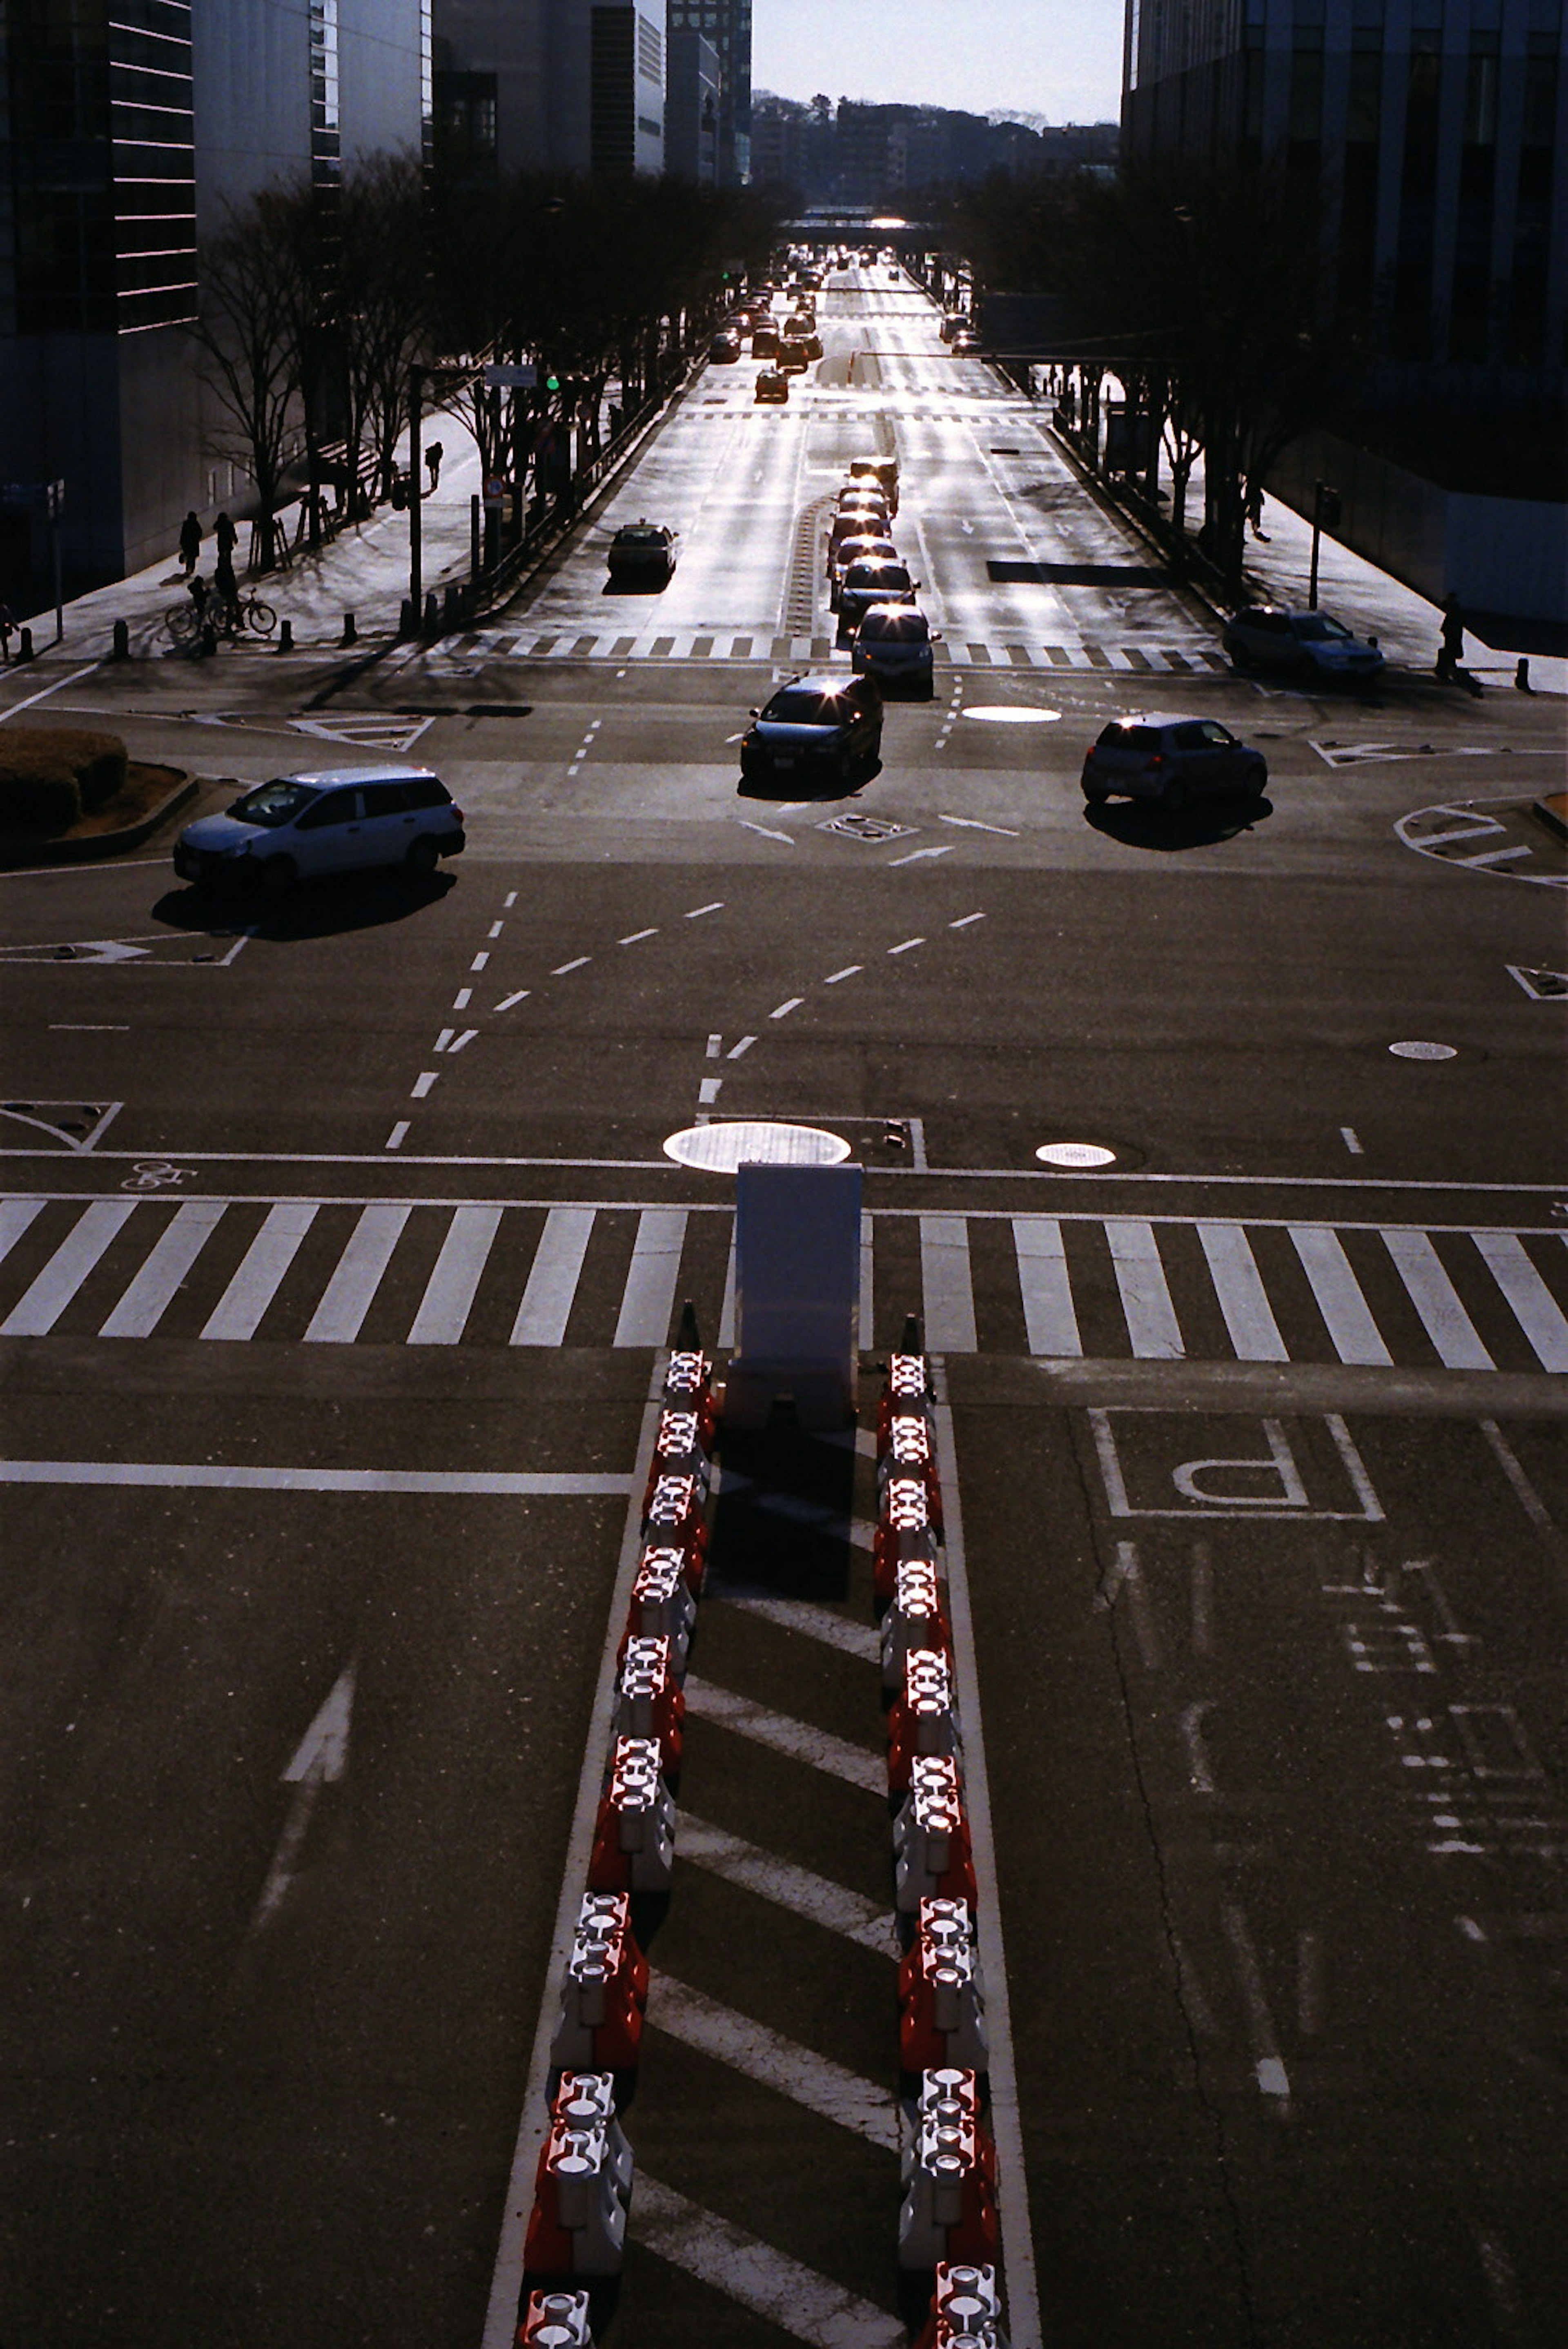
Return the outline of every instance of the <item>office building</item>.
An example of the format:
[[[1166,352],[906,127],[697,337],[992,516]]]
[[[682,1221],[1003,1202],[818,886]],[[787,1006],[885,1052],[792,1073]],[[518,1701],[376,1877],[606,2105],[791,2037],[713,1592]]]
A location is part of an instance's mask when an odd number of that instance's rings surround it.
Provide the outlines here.
[[[717,183],[720,112],[722,101],[722,66],[716,47],[705,36],[691,28],[674,28],[668,33],[665,128],[665,167],[670,176],[710,188]]]
[[[721,81],[717,169],[719,185],[733,188],[751,178],[750,150],[752,99],[752,0],[668,0],[667,14],[670,34],[694,30],[713,44],[719,55]]]
[[[607,171],[658,174],[664,160],[664,14],[661,0],[433,0],[437,155],[443,170],[473,179],[524,171],[570,173]]]

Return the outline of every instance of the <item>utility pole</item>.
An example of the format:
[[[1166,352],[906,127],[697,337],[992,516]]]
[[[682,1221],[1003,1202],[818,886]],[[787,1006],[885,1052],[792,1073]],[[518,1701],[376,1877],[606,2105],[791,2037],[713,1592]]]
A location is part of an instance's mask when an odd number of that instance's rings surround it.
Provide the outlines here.
[[[1314,485],[1308,595],[1308,609],[1317,609],[1320,538],[1324,526],[1333,528],[1340,520],[1341,507],[1339,491],[1319,480]]]
[[[410,368],[410,595],[416,629],[421,626],[422,612],[421,458],[421,440],[422,395],[425,369],[417,364]]]

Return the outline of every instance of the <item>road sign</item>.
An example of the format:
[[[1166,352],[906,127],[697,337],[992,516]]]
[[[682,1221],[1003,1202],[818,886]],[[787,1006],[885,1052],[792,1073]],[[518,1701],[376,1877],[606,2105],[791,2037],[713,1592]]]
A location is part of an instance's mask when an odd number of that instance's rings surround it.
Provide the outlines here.
[[[483,369],[485,384],[490,388],[535,388],[538,381],[536,366],[533,363],[487,363]]]

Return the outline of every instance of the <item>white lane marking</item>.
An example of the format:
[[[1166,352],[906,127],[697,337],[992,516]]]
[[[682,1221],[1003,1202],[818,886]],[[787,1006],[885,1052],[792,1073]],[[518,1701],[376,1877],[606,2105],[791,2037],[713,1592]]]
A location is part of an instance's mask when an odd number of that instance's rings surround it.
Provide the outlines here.
[[[711,1060],[719,1058],[722,1048],[722,1033],[715,1032],[709,1035],[707,1041],[706,1057]]]
[[[976,830],[1002,836],[1016,837],[1022,836],[1017,831],[973,819],[940,813],[937,819],[949,825]]]
[[[1043,2338],[1023,2150],[1022,2121],[1011,2024],[1009,1982],[989,1789],[989,1777],[967,1567],[952,1410],[944,1399],[935,1406],[939,1468],[944,1506],[946,1569],[960,1714],[964,1725],[965,1793],[978,1893],[979,1937],[986,1989],[992,2136],[998,2157],[998,2199],[1010,2333],[1020,2348]],[[939,1394],[946,1395],[946,1364],[938,1361]]]
[[[1215,1793],[1212,1771],[1202,1733],[1202,1721],[1212,1706],[1211,1701],[1200,1701],[1184,1708],[1178,1717],[1178,1723],[1187,1753],[1189,1784],[1193,1791],[1208,1795]]]
[[[1254,2052],[1254,2075],[1261,2093],[1278,2099],[1286,2110],[1292,2090],[1264,1992],[1262,1971],[1244,1913],[1238,1907],[1227,1905],[1223,1911],[1223,1924],[1236,1961]]]
[[[687,1226],[687,1212],[683,1209],[650,1208],[640,1213],[632,1257],[624,1288],[613,1345],[617,1348],[667,1345]]]
[[[861,1231],[857,1342],[861,1350],[869,1350],[874,1343],[874,1256],[873,1222],[870,1215],[862,1217]]]
[[[355,1683],[355,1666],[352,1661],[339,1676],[306,1731],[283,1777],[297,1789],[252,1920],[252,1932],[265,1925],[283,1900],[292,1882],[317,1796],[323,1785],[341,1778],[347,1766],[348,1735]]]
[[[1520,1238],[1508,1233],[1477,1232],[1472,1237],[1542,1367],[1549,1371],[1568,1371],[1568,1322]]]
[[[498,938],[502,936],[505,924],[498,920],[491,925],[487,934],[492,940]]]
[[[42,1198],[12,1196],[0,1202],[0,1260],[5,1257],[41,1212],[47,1202]]]
[[[528,998],[531,992],[529,988],[522,988],[512,992],[493,1008],[497,1012],[505,1012]],[[469,990],[464,990],[465,996]]]
[[[929,1351],[974,1352],[978,1348],[967,1221],[962,1216],[922,1215],[919,1226],[925,1342]]]
[[[462,1051],[479,1035],[477,1029],[468,1028],[458,1033],[447,1048],[449,1055]]]
[[[444,1052],[456,1031],[452,1027],[443,1027],[439,1032],[432,1050],[438,1053]]]
[[[691,1674],[684,1684],[688,1711],[692,1716],[712,1721],[738,1734],[881,1797],[887,1796],[887,1764],[881,1757]]]
[[[88,1206],[0,1328],[0,1336],[37,1336],[48,1333],[136,1208],[136,1199],[99,1201]]]
[[[85,1032],[91,1033],[112,1032],[130,1032],[130,1023],[48,1023],[48,1032]]]
[[[410,1099],[417,1100],[427,1098],[439,1080],[440,1072],[423,1071],[416,1080],[410,1091]]]
[[[743,1036],[725,1057],[732,1061],[740,1059],[758,1040],[757,1036],[749,1034]]]
[[[396,1151],[400,1149],[410,1128],[410,1122],[405,1119],[395,1123],[383,1147],[388,1151]]]
[[[1128,1539],[1117,1542],[1115,1561],[1107,1566],[1100,1579],[1093,1603],[1096,1611],[1107,1612],[1116,1607],[1125,1590],[1142,1664],[1149,1671],[1162,1670],[1163,1660],[1147,1586],[1143,1578],[1136,1543]]]
[[[829,986],[837,984],[851,976],[856,975],[863,970],[864,965],[852,965],[844,968],[826,978],[823,983]]]
[[[643,940],[658,934],[658,926],[652,926],[623,936],[617,942],[622,947]]]
[[[1290,1356],[1272,1309],[1247,1235],[1239,1224],[1204,1222],[1198,1226],[1199,1236],[1237,1360],[1244,1361],[1285,1361]]]
[[[103,1338],[140,1338],[151,1334],[224,1212],[226,1202],[204,1199],[182,1202],[99,1332]]]
[[[1292,1226],[1290,1234],[1330,1338],[1343,1363],[1391,1367],[1392,1358],[1383,1341],[1336,1232],[1326,1226]]]
[[[458,1012],[467,1009],[472,999],[472,989],[466,987],[459,989],[452,1008]]]
[[[634,2240],[660,2258],[776,2326],[789,2339],[807,2344],[810,2349],[903,2349],[909,2335],[901,2321],[805,2267],[639,2170],[635,2183],[628,2230]],[[483,2349],[503,2349],[510,2335],[487,2331]],[[508,2321],[515,2325],[515,2305]]]
[[[903,854],[889,861],[888,869],[917,861],[934,859],[951,853],[955,844],[948,843],[940,845],[926,847]]]
[[[481,950],[473,957],[469,968],[472,973],[483,972],[488,965],[490,956],[487,950]]]
[[[348,1343],[356,1340],[412,1209],[407,1202],[373,1203],[361,1210],[358,1222],[304,1335],[306,1342]]]
[[[1192,1546],[1191,1636],[1194,1654],[1208,1656],[1212,1654],[1213,1559],[1210,1544],[1199,1539]]]
[[[517,901],[518,893],[515,889],[508,892],[504,900],[504,909],[510,909],[514,906]]]
[[[822,1878],[693,1815],[683,1807],[679,1817],[678,1857],[811,1921],[880,1955],[897,1957],[899,1945],[896,1926],[887,1906]]]
[[[845,2129],[891,2153],[898,2149],[898,2126],[896,2102],[888,2089],[858,2075],[661,1971],[653,1972],[647,2010],[649,2024]]]
[[[1484,1418],[1478,1423],[1481,1432],[1526,1514],[1545,1541],[1553,1546],[1557,1539],[1557,1528],[1550,1513],[1527,1476],[1517,1456],[1495,1421]]]
[[[805,999],[796,997],[784,1000],[767,1016],[774,1020],[781,1019],[804,1003]]]
[[[701,1105],[711,1105],[717,1101],[723,1081],[716,1076],[701,1080],[699,1091],[699,1102]]]
[[[555,1206],[549,1209],[509,1340],[514,1346],[561,1346],[597,1213],[593,1207]]]
[[[586,966],[591,961],[592,957],[585,956],[574,958],[553,969],[550,975],[555,976],[566,975]]]
[[[688,911],[684,917],[689,920],[698,918],[723,908],[724,901],[715,901]]]
[[[348,1494],[469,1495],[505,1496],[623,1497],[634,1488],[635,1476],[553,1472],[422,1471],[400,1469],[352,1470],[315,1467],[260,1467],[202,1464],[0,1459],[0,1485],[297,1491]]]
[[[1453,1286],[1429,1237],[1424,1233],[1385,1228],[1383,1239],[1406,1289],[1445,1368],[1490,1370],[1497,1367]]]
[[[879,1662],[881,1652],[880,1635],[874,1626],[843,1617],[812,1602],[784,1599],[731,1587],[717,1578],[710,1578],[709,1595],[789,1630],[794,1631],[867,1661]]]
[[[30,696],[0,710],[0,723],[84,678],[91,675],[99,664],[96,661],[58,679]],[[78,867],[54,868],[73,873],[78,871]],[[163,863],[164,859],[140,861]]]
[[[456,1208],[408,1337],[407,1343],[455,1344],[460,1341],[486,1262],[504,1212],[500,1206],[467,1206]]]
[[[286,1200],[272,1207],[200,1336],[202,1340],[247,1340],[253,1337],[317,1213],[317,1203]]]
[[[1340,1131],[1348,1153],[1354,1155],[1364,1155],[1363,1146],[1355,1130],[1348,1126],[1343,1126]]]
[[[1106,1221],[1106,1235],[1135,1358],[1154,1360],[1183,1359],[1185,1349],[1152,1226],[1137,1218]]]
[[[792,846],[795,844],[793,836],[745,819],[736,819],[742,827],[765,837]]]
[[[1515,845],[1466,856],[1455,856],[1446,861],[1469,867],[1487,867],[1531,856],[1535,853],[1532,845]]]
[[[1061,1225],[1054,1218],[1017,1216],[1012,1222],[1016,1262],[1025,1320],[1026,1340],[1031,1355],[1052,1357],[1083,1357],[1083,1345],[1074,1303]]]
[[[926,942],[924,936],[917,936],[909,939],[887,950],[889,956],[898,956],[908,952]]]

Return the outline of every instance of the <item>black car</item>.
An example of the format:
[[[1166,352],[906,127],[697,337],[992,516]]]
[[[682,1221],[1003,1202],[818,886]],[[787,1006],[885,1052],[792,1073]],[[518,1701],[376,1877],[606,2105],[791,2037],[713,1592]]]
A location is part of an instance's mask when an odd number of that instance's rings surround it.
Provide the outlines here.
[[[829,774],[843,783],[856,769],[873,770],[879,756],[882,724],[882,694],[870,676],[818,675],[794,679],[781,688],[761,711],[753,712],[753,722],[741,742],[742,776],[751,780],[798,774],[804,779]]]
[[[1085,757],[1082,777],[1083,794],[1089,804],[1103,804],[1112,794],[1155,802],[1168,812],[1179,812],[1200,795],[1231,793],[1259,800],[1267,786],[1267,763],[1262,752],[1234,736],[1218,720],[1170,715],[1133,715],[1108,722]]]
[[[663,586],[673,574],[677,559],[674,531],[644,520],[617,529],[607,551],[607,568],[612,584]]]

